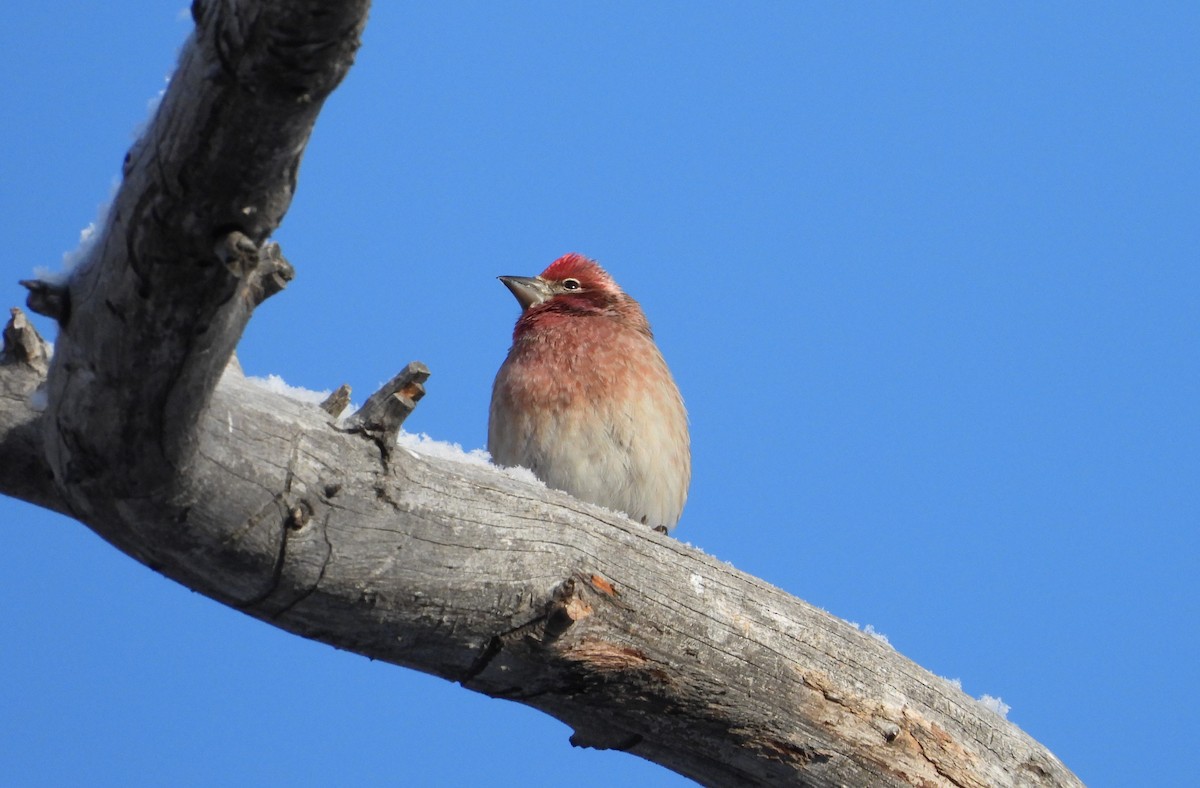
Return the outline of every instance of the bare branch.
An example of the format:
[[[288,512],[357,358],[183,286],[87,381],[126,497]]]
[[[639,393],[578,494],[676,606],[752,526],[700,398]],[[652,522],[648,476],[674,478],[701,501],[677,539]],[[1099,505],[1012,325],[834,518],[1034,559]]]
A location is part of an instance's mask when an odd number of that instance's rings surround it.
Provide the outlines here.
[[[198,456],[174,491],[172,518],[136,518],[138,556],[168,576],[278,627],[377,659],[439,675],[471,689],[540,708],[574,726],[576,745],[627,750],[711,785],[1080,785],[1061,763],[1018,728],[869,635],[709,556],[612,513],[483,467],[422,457],[397,447],[385,469],[373,439],[337,430],[322,410],[271,394],[232,371],[225,376],[201,422]]]
[[[350,69],[364,23],[368,2],[228,0],[193,4],[197,25],[153,121],[126,157],[122,185],[88,258],[73,273],[67,285],[71,317],[61,328],[49,381],[47,456],[79,511],[89,511],[107,493],[142,498],[170,489],[176,474],[187,466],[195,447],[194,425],[255,306],[289,280],[292,270],[266,238],[278,226],[294,192],[300,157],[324,100]],[[106,472],[116,461],[128,467],[118,474]],[[119,385],[126,379],[138,379],[139,386]]]
[[[125,552],[189,587],[291,632],[462,683],[470,689],[537,707],[573,725],[577,745],[626,750],[711,785],[1074,786],[1080,782],[1039,744],[959,691],[853,627],[685,545],[603,510],[482,466],[426,458],[392,444],[399,422],[420,396],[428,370],[415,362],[372,397],[349,429],[338,429],[325,411],[271,394],[244,378],[229,358],[253,309],[288,281],[292,269],[267,239],[290,203],[302,151],[322,102],[349,69],[366,16],[367,2],[213,0],[192,5],[197,24],[157,116],[126,159],[125,179],[94,250],[61,291],[60,334],[47,376],[43,344],[15,311],[0,364],[0,491],[73,515]],[[45,411],[36,392],[45,385]]]

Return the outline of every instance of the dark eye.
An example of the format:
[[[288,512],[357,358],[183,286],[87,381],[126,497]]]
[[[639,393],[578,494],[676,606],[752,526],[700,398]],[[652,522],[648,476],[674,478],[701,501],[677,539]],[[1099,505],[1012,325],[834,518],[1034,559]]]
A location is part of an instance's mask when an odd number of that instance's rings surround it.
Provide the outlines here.
[[[569,291],[577,290],[581,288],[581,283],[577,279],[569,278],[562,281],[562,288]]]

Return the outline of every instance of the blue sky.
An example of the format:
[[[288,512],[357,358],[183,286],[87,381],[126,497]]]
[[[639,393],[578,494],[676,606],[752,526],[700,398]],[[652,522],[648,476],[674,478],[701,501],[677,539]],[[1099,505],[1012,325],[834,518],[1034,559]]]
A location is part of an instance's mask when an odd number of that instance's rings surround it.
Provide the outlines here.
[[[413,358],[434,373],[408,428],[471,448],[484,445],[490,382],[506,350],[517,305],[494,276],[535,273],[567,250],[595,256],[646,309],[691,410],[694,484],[677,536],[838,616],[874,627],[918,664],[1011,705],[1008,717],[1050,748],[1090,786],[1181,785],[1192,781],[1200,638],[1200,492],[1200,7],[1190,3],[1107,4],[677,3],[653,4],[377,4],[355,70],[326,106],[307,152],[294,205],[277,237],[299,276],[256,314],[238,351],[246,370],[317,390],[350,382],[359,400]],[[185,590],[122,556],[78,523],[2,498],[0,520],[7,558],[0,579],[0,761],[18,785],[258,784],[674,786],[687,781],[631,756],[571,749],[566,726],[523,707],[474,695],[448,683],[290,636]],[[16,282],[38,266],[56,267],[113,189],[121,161],[191,26],[181,7],[117,1],[19,4],[0,31],[0,211],[6,228],[5,307],[24,301]]]

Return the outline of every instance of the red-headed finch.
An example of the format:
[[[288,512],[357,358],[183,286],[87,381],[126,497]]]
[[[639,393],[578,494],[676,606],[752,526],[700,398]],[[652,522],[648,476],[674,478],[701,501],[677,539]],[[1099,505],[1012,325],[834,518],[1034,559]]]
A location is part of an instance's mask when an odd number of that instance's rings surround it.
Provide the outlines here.
[[[488,448],[496,465],[526,467],[547,485],[582,499],[626,514],[661,531],[675,526],[682,512],[690,480],[690,443],[686,412],[680,395],[640,307],[596,262],[575,253],[557,259],[537,277],[500,276],[523,309],[514,329],[512,346],[495,379],[489,417]]]

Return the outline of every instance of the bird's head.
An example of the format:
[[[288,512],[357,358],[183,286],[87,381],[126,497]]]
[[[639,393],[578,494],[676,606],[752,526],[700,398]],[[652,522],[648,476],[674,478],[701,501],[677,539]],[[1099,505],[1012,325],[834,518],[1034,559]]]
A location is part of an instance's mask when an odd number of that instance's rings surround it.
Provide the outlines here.
[[[607,308],[624,296],[623,292],[608,273],[595,262],[579,254],[571,253],[558,258],[537,277],[509,276],[498,277],[511,291],[525,311],[554,303],[562,308],[584,311],[594,311]]]
[[[560,257],[536,277],[509,276],[498,277],[514,295],[524,311],[517,324],[515,333],[517,337],[539,326],[584,316],[602,316],[620,321],[649,334],[649,327],[640,307],[634,299],[626,294],[606,271],[594,261],[575,252]]]

